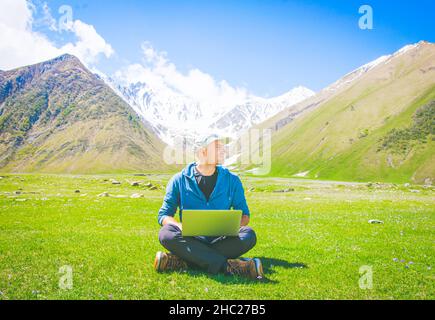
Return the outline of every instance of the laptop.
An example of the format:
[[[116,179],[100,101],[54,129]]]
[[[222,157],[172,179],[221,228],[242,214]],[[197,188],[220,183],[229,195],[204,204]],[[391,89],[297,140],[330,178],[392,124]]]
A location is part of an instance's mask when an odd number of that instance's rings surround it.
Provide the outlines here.
[[[242,210],[183,210],[182,215],[182,236],[238,236],[242,215]]]

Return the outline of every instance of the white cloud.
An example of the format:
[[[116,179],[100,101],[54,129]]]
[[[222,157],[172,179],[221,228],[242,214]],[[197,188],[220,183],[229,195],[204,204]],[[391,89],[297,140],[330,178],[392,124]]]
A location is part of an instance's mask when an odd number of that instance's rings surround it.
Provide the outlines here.
[[[171,95],[176,95],[197,103],[210,110],[232,106],[236,104],[245,102],[248,96],[247,90],[243,88],[235,88],[231,86],[225,81],[217,81],[210,75],[198,69],[191,69],[185,74],[181,73],[172,62],[168,60],[166,52],[160,52],[154,49],[150,43],[146,42],[142,45],[142,50],[144,58],[142,64],[132,64],[115,73],[115,78],[125,85],[134,84],[138,82],[146,83],[153,91],[164,92]]]
[[[0,69],[6,70],[47,60],[55,57],[64,53],[68,53],[76,55],[81,61],[88,65],[95,63],[100,55],[110,57],[114,52],[112,48],[96,31],[94,27],[79,20],[73,21],[72,28],[68,31],[73,33],[77,39],[73,44],[71,42],[61,46],[56,46],[47,36],[31,29],[34,23],[34,13],[36,9],[32,3],[25,0],[1,0],[0,5]],[[52,31],[57,30],[56,24],[46,3],[42,6],[43,18],[39,22],[44,21]]]
[[[113,55],[114,51],[110,44],[109,44],[98,34],[93,26],[85,23],[79,20],[74,20],[71,31],[75,34],[78,40],[76,43],[69,43],[65,45],[61,48],[61,51],[67,52],[75,55],[81,59],[84,63],[90,64],[95,63],[99,55],[102,54],[108,58]]]
[[[95,69],[95,64],[100,56],[110,57],[114,54],[114,50],[96,30],[92,25],[76,19],[66,26],[60,27],[57,20],[53,17],[50,8],[46,2],[39,1],[38,3],[24,0],[0,0],[0,69],[7,70],[51,59],[64,53],[69,53],[76,56],[91,69]],[[150,43],[146,42],[142,44],[143,59],[142,63],[129,65],[116,73],[117,80],[123,80],[125,84],[141,82],[147,83],[152,90],[161,93],[165,96],[176,96],[178,101],[187,101],[191,104],[197,104],[203,106],[206,111],[242,103],[247,99],[248,94],[246,89],[232,87],[225,81],[217,81],[210,75],[198,69],[192,69],[185,73],[180,72],[168,58],[166,53],[155,50]],[[57,45],[43,33],[35,31],[34,26],[45,26],[53,32],[59,32],[63,30],[75,36],[75,41],[60,45]]]

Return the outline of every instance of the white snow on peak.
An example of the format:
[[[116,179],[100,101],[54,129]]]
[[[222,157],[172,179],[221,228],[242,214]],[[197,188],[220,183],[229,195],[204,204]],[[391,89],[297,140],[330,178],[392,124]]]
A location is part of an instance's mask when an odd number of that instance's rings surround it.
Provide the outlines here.
[[[235,102],[234,105],[203,104],[168,88],[162,87],[156,88],[141,82],[125,84],[108,77],[103,77],[107,84],[132,107],[134,111],[150,124],[155,133],[166,143],[170,145],[176,144],[176,138],[184,137],[188,140],[197,135],[213,132],[236,138],[252,126],[268,119],[285,108],[290,107],[315,94],[313,91],[301,86],[297,87],[282,95],[268,99],[249,94],[244,102]]]
[[[363,75],[374,68],[383,63],[388,64],[392,58],[395,58],[417,48],[424,43],[424,40],[414,44],[407,45],[396,51],[394,54],[384,55],[356,69],[350,72],[334,83],[321,91],[334,92],[336,91],[345,85],[350,83],[361,77]]]
[[[313,91],[301,86],[295,88],[277,97],[266,98],[248,94],[238,95],[236,99],[222,101],[198,100],[179,91],[161,82],[147,83],[140,81],[127,82],[123,79],[117,78],[113,79],[100,74],[106,83],[110,85],[134,110],[138,114],[146,121],[160,138],[168,144],[174,145],[176,137],[193,137],[198,134],[203,134],[211,131],[224,134],[233,137],[238,137],[251,127],[268,119],[285,109],[293,106],[314,95]],[[351,83],[379,65],[390,63],[392,58],[399,56],[422,45],[424,41],[415,44],[407,45],[390,55],[384,55],[354,70],[320,92],[334,93],[342,87]]]

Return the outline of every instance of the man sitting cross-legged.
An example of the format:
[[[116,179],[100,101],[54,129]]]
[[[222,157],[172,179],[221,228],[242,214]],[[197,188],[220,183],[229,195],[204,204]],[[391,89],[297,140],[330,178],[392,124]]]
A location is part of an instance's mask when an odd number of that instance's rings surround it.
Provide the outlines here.
[[[263,271],[260,259],[238,259],[255,246],[257,239],[254,230],[248,226],[250,215],[240,178],[221,165],[225,156],[224,145],[217,135],[210,135],[198,143],[196,153],[198,160],[189,165],[169,181],[163,203],[158,215],[158,222],[162,227],[159,233],[159,241],[170,253],[158,252],[155,259],[154,266],[157,271],[171,271],[187,269],[189,265],[195,266],[214,274],[221,272],[228,274],[244,276],[253,279],[263,279]],[[243,214],[238,236],[234,237],[182,237],[182,224],[173,219],[178,207],[182,218],[182,209],[207,210],[241,210]]]

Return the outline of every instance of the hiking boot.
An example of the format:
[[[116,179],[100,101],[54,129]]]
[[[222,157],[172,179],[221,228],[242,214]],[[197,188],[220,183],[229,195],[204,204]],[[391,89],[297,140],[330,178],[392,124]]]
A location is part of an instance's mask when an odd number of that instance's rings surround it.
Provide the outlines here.
[[[188,267],[187,263],[178,257],[170,253],[167,253],[159,251],[156,255],[154,263],[154,267],[157,272],[172,271],[179,271],[186,270]]]
[[[263,279],[264,275],[261,260],[257,258],[252,259],[227,259],[227,268],[226,270],[228,274],[241,276],[246,277],[252,279],[257,279],[259,280]]]

